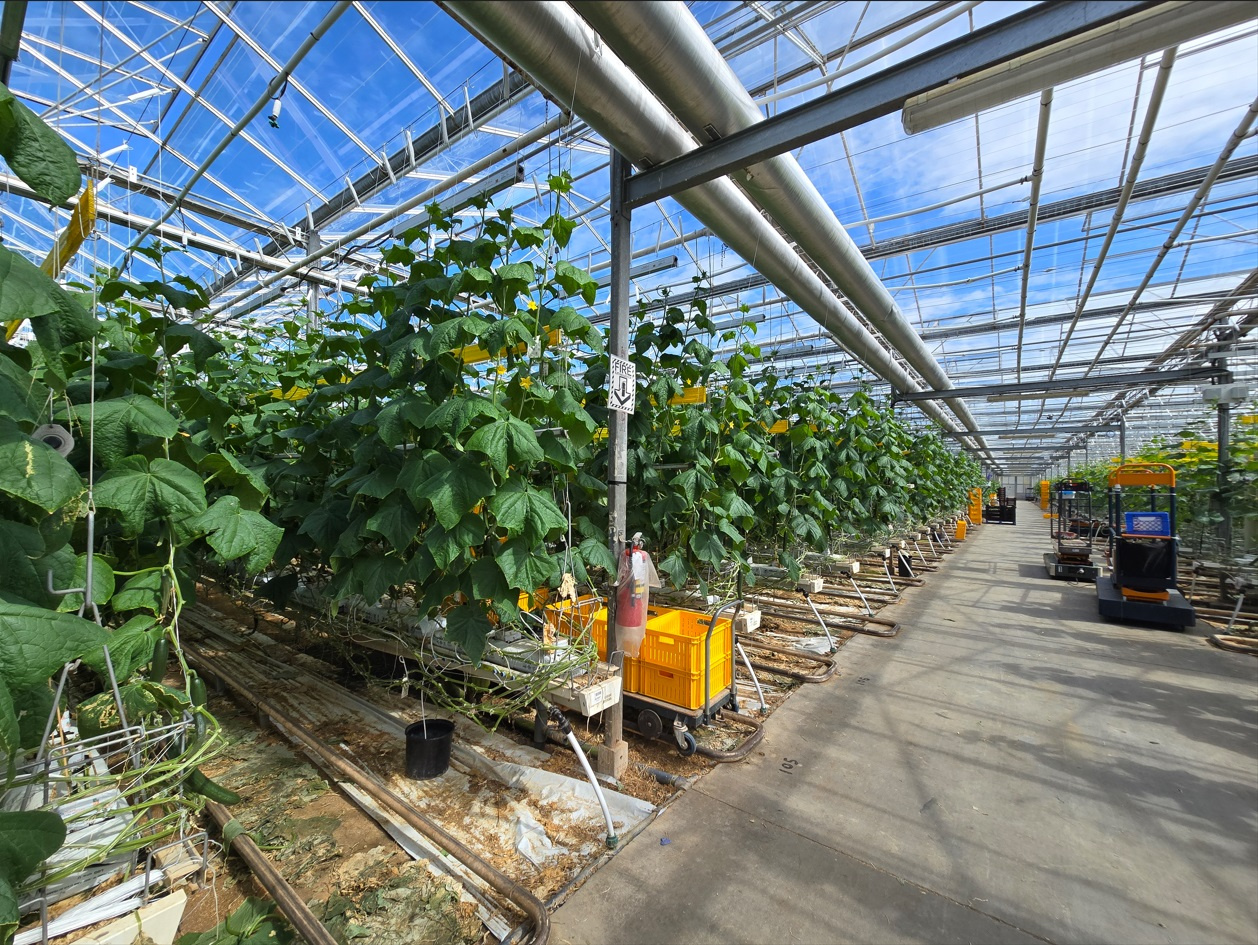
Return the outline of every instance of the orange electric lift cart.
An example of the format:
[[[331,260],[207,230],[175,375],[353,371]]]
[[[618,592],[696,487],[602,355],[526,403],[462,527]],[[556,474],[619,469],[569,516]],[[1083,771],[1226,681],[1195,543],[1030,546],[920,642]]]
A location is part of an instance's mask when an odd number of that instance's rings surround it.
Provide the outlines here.
[[[1163,625],[1183,629],[1195,624],[1195,611],[1177,588],[1177,553],[1175,471],[1170,465],[1157,463],[1136,463],[1119,466],[1108,477],[1108,509],[1110,573],[1096,577],[1099,615],[1122,620]]]

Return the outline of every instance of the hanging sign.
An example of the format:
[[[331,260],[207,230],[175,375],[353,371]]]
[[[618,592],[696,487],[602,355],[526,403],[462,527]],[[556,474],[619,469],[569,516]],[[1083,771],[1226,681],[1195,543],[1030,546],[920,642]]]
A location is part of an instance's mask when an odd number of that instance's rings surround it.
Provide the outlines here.
[[[611,354],[610,359],[609,386],[609,408],[628,414],[634,414],[636,387],[636,369],[633,362]]]

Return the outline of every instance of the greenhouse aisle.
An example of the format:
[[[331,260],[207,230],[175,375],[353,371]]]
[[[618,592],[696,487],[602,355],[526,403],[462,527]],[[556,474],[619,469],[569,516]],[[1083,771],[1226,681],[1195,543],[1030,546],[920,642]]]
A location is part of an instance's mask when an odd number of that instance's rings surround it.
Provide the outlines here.
[[[841,650],[841,679],[800,689],[772,718],[759,752],[744,764],[719,766],[556,911],[552,941],[572,945],[611,943],[918,942],[1255,942],[1258,933],[1258,659],[1207,647],[1198,632],[1181,634],[1102,623],[1090,587],[1048,580],[1041,565],[1048,529],[1037,507],[1020,501],[1018,526],[984,525],[920,588],[890,610],[905,628],[898,640],[857,637]]]

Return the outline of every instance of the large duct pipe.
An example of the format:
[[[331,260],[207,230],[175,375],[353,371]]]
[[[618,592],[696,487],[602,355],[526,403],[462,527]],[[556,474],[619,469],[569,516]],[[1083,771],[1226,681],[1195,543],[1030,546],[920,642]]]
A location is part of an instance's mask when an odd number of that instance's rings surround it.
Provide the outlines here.
[[[572,5],[697,138],[717,139],[761,122],[765,118],[740,80],[690,11],[682,4],[652,0],[627,3],[616,0],[573,0]],[[859,249],[794,157],[784,154],[731,175],[832,280],[862,314],[936,391],[953,388],[953,383],[872,270]],[[960,398],[946,401],[968,430],[979,427]]]
[[[649,167],[695,149],[696,142],[635,75],[565,3],[553,1],[499,3],[492,0],[441,0],[442,7],[584,120],[637,167]],[[768,224],[748,198],[729,179],[718,179],[681,192],[675,199],[809,315],[837,336],[851,354],[900,391],[916,391],[922,388],[839,300],[777,231]],[[956,421],[936,403],[918,401],[924,412],[949,430],[958,430]]]

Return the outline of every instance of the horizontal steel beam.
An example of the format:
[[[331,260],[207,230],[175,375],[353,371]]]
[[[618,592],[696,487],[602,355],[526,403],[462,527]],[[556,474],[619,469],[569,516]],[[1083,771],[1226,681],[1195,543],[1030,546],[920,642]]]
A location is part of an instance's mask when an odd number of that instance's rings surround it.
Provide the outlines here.
[[[1061,390],[1101,390],[1113,388],[1142,388],[1148,386],[1209,380],[1217,374],[1217,370],[1210,367],[1195,367],[1174,370],[1130,373],[1054,379],[1050,381],[1034,381],[953,388],[942,391],[931,390],[908,393],[894,392],[893,402],[946,399],[956,397],[982,397],[1016,393]]]
[[[1109,432],[1120,430],[1118,425],[1066,426],[1055,426],[1048,430],[1033,430],[1014,428],[1001,428],[972,431],[963,430],[959,431],[943,431],[945,435],[959,438],[963,437],[984,436],[1012,436],[1024,434],[1033,436],[1062,433]],[[1045,448],[1050,448],[1046,443]]]
[[[710,144],[631,177],[626,183],[628,205],[639,206],[714,179],[900,110],[908,99],[957,79],[989,68],[1120,19],[1161,5],[1161,0],[1111,0],[1105,3],[1075,1],[1039,5],[945,44],[870,77],[814,99]]]

